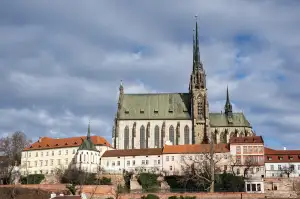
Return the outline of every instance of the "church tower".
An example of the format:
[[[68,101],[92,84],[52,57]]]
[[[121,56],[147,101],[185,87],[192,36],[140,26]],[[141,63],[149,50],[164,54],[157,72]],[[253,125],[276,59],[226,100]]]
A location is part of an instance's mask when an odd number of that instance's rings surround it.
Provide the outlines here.
[[[191,109],[193,128],[193,143],[198,144],[207,143],[208,139],[209,125],[209,106],[207,97],[206,78],[206,74],[202,63],[200,59],[199,40],[198,28],[197,19],[196,21],[195,35],[193,35],[193,68],[192,73],[190,77],[189,91],[191,98]]]

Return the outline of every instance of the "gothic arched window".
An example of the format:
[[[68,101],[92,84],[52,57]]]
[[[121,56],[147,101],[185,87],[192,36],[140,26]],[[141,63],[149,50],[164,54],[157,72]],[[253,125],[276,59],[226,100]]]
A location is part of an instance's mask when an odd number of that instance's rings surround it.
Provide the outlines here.
[[[146,139],[145,134],[145,127],[142,125],[140,128],[140,148],[145,148],[146,147],[145,142]]]
[[[127,125],[124,130],[124,149],[129,149],[129,128]]]
[[[189,144],[190,143],[189,138],[189,127],[186,125],[184,128],[184,144]]]
[[[156,125],[154,131],[154,142],[155,148],[159,148],[159,127],[160,126]]]
[[[171,125],[169,128],[169,139],[172,143],[174,145],[175,144],[174,140],[175,142],[174,135],[174,127]]]

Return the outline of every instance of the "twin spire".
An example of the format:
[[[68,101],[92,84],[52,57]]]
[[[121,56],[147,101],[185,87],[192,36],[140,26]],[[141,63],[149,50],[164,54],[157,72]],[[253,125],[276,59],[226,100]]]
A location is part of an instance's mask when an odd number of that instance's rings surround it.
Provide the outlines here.
[[[230,102],[229,96],[229,92],[228,87],[227,85],[226,101],[224,109],[225,109],[225,114],[228,116],[232,116],[232,111],[233,113],[232,109],[232,106]]]

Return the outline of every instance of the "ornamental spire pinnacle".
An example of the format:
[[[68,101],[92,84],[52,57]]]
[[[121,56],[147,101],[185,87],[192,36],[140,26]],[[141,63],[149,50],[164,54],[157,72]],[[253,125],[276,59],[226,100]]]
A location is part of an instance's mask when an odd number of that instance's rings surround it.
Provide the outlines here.
[[[90,122],[89,120],[88,129],[87,136],[87,140],[88,140],[92,139],[90,137]]]
[[[224,106],[225,112],[225,113],[227,116],[232,115],[232,106],[230,102],[229,94],[229,90],[227,85],[226,99],[225,108]]]

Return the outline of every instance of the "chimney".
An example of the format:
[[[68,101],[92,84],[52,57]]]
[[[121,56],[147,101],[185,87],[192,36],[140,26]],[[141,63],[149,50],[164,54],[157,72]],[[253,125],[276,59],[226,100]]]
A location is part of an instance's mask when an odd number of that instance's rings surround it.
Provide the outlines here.
[[[286,147],[283,147],[283,150],[286,150]]]

